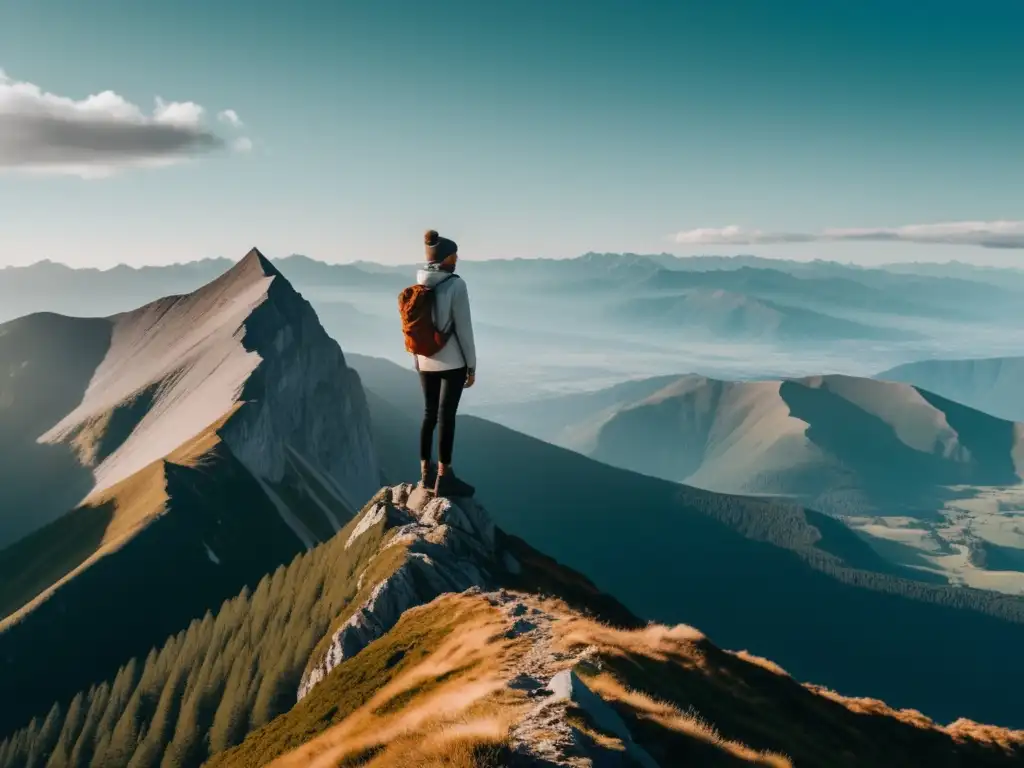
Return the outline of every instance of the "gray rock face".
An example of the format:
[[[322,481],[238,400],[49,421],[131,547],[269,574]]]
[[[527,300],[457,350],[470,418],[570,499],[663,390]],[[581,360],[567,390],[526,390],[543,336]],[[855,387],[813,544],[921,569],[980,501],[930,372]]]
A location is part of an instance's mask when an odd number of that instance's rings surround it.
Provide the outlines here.
[[[310,666],[301,681],[297,694],[300,700],[335,667],[392,629],[405,611],[433,600],[444,593],[463,592],[472,588],[489,589],[494,575],[506,569],[504,558],[496,552],[494,524],[485,510],[472,499],[459,500],[458,504],[443,498],[426,499],[414,492],[412,486],[404,485],[390,489],[389,498],[365,510],[351,533],[347,546],[381,520],[396,531],[385,547],[403,546],[408,550],[403,562],[393,573],[376,584],[368,597],[333,635],[325,653]]]
[[[380,485],[380,471],[372,441],[369,411],[358,374],[347,366],[341,347],[324,331],[312,306],[266,261],[263,268],[272,279],[266,300],[248,317],[242,341],[246,349],[259,355],[262,360],[245,384],[240,399],[245,403],[222,430],[222,437],[241,462],[253,473],[269,482],[279,482],[286,474],[292,451],[322,472],[350,509],[358,510],[363,500],[370,497]]]

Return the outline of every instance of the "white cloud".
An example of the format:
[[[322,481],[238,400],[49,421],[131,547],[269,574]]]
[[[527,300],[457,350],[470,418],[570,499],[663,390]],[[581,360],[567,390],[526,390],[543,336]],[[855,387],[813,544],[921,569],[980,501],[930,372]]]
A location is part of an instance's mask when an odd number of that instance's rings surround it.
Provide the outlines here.
[[[226,123],[234,127],[239,128],[245,126],[234,109],[227,109],[222,111],[218,115],[218,119],[222,122]]]
[[[107,90],[79,100],[47,92],[35,84],[15,80],[0,69],[0,170],[16,170],[34,173],[74,175],[89,178],[108,176],[126,168],[163,167],[179,163],[199,154],[224,148],[227,142],[204,126],[205,108],[193,102],[168,102],[157,96],[151,114],[112,91]]]
[[[253,142],[248,137],[241,137],[234,140],[232,144],[233,149],[237,152],[244,153],[250,152],[253,148]]]
[[[681,231],[672,236],[673,241],[681,244],[706,245],[717,244],[748,245],[784,243],[842,241],[872,241],[969,245],[991,248],[1024,249],[1024,221],[962,221],[931,224],[909,225],[891,228],[832,228],[813,233],[787,232],[772,232],[745,229],[736,225],[719,228],[703,228]]]
[[[157,96],[153,119],[159,123],[184,127],[200,128],[201,124],[204,108],[193,102],[177,102],[167,103],[161,97]]]

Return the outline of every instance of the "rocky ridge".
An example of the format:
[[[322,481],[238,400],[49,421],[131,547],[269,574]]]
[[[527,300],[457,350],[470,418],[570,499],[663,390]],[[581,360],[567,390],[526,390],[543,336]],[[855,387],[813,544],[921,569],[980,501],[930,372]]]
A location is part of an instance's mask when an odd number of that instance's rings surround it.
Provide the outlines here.
[[[511,553],[499,551],[496,541],[496,528],[486,511],[472,499],[451,500],[437,497],[411,485],[404,484],[382,490],[365,510],[346,543],[346,549],[369,529],[382,521],[391,532],[386,544],[360,575],[359,586],[361,591],[382,562],[391,561],[392,570],[380,573],[380,580],[369,589],[369,595],[332,634],[326,648],[320,656],[311,661],[296,693],[300,701],[339,664],[388,632],[408,609],[425,604],[445,593],[484,588],[494,584],[494,573],[515,571],[520,567]]]
[[[524,655],[511,657],[502,672],[509,690],[524,693],[533,703],[521,708],[521,715],[512,730],[508,758],[516,765],[572,767],[632,765],[654,768],[659,764],[633,740],[624,722],[609,705],[587,687],[576,672],[576,664],[585,664],[596,649],[586,647],[571,653],[556,650],[553,625],[559,618],[529,600],[529,595],[500,587],[504,576],[519,574],[523,568],[513,554],[499,544],[496,526],[484,508],[473,499],[442,499],[407,483],[383,489],[363,511],[346,540],[346,549],[381,522],[391,533],[359,577],[360,588],[369,588],[369,595],[331,635],[326,649],[312,658],[296,695],[301,702],[331,671],[395,628],[405,611],[425,605],[447,593],[460,593],[468,599],[483,599],[499,609],[506,618],[505,639],[525,638],[530,648]],[[570,720],[573,712],[582,712],[604,731],[614,733],[626,750],[607,748],[584,735]],[[380,572],[379,562],[391,562],[394,570]],[[376,570],[380,578],[371,588],[366,582]],[[396,565],[391,557],[399,547],[404,550]]]

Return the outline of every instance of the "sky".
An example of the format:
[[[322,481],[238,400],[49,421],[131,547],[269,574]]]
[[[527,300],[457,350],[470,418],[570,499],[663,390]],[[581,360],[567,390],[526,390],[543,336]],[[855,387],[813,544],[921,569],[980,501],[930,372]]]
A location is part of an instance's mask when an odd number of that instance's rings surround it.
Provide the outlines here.
[[[0,266],[50,259],[80,266],[161,264],[216,256],[241,257],[254,244],[273,257],[299,252],[324,261],[407,263],[420,257],[423,230],[434,228],[458,241],[462,258],[569,257],[588,252],[750,253],[799,259],[824,258],[868,264],[909,260],[950,261],[1024,267],[1024,44],[1024,4],[1016,0],[737,0],[731,3],[639,0],[520,0],[490,3],[466,0],[303,1],[225,0],[0,0]]]

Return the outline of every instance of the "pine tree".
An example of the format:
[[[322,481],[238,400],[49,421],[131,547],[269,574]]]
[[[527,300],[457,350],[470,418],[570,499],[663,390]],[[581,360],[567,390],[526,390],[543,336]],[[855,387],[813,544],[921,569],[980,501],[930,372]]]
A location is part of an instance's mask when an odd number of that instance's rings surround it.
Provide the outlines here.
[[[181,768],[198,764],[197,747],[201,736],[205,734],[205,730],[200,729],[196,714],[196,706],[200,668],[193,664],[188,670],[187,678],[181,687],[180,699],[176,716],[166,739],[167,744],[160,765],[169,768]]]
[[[107,706],[98,728],[99,739],[93,759],[96,765],[116,765],[107,754],[114,745],[119,749],[127,745],[114,741],[114,730],[123,717],[127,705],[133,698],[141,666],[134,657],[118,674],[112,687]]]
[[[19,768],[23,768],[28,765],[29,755],[37,739],[40,728],[40,722],[37,718],[33,718],[27,727],[18,733],[15,738],[11,752],[11,765]]]
[[[105,681],[98,688],[92,689],[87,697],[88,701],[88,709],[80,735],[71,752],[70,761],[71,768],[84,768],[92,763],[92,758],[96,748],[96,739],[98,727],[109,700],[110,687]]]
[[[187,680],[187,666],[180,665],[170,672],[171,676],[164,687],[142,743],[129,764],[129,768],[157,768],[168,744],[172,739],[179,712],[182,692]]]
[[[124,711],[111,733],[110,743],[104,758],[109,766],[127,766],[143,737],[148,720],[154,710],[160,685],[159,676],[159,664],[160,656],[154,648],[148,655],[134,692],[126,704]]]
[[[74,698],[69,706],[55,747],[49,760],[46,764],[47,768],[68,768],[72,749],[80,734],[86,715],[85,694],[79,692]]]
[[[215,754],[237,744],[240,740],[248,723],[246,693],[248,686],[247,678],[248,674],[247,666],[241,657],[236,657],[221,701],[213,720],[210,730],[210,753]]]
[[[55,703],[44,720],[30,750],[28,758],[28,764],[30,768],[44,768],[59,738],[63,719],[60,705]]]
[[[295,702],[297,686],[293,685],[289,667],[285,660],[274,667],[264,675],[263,679],[255,698],[249,726],[251,730],[258,729],[289,709]]]

